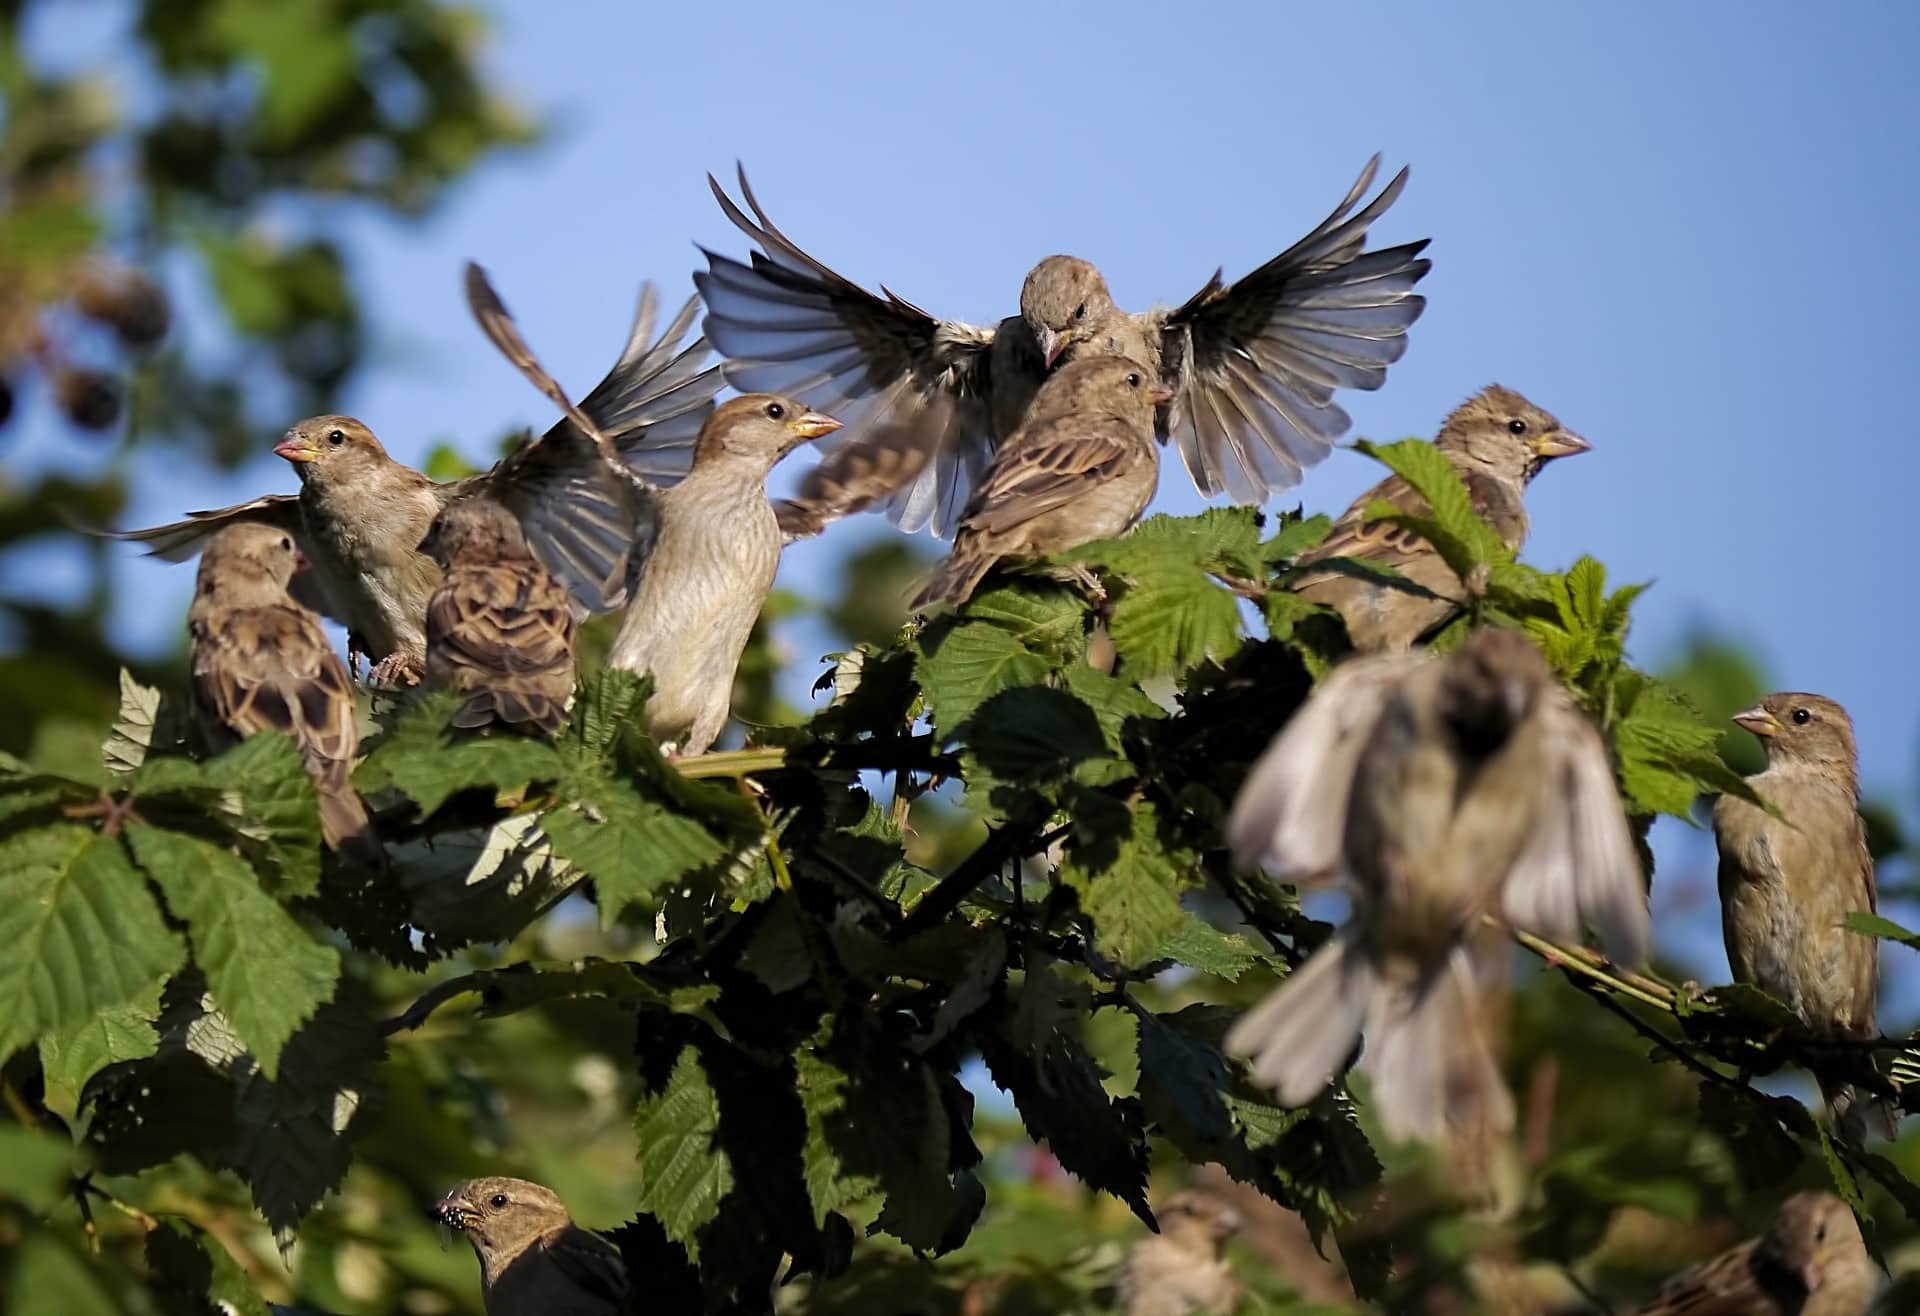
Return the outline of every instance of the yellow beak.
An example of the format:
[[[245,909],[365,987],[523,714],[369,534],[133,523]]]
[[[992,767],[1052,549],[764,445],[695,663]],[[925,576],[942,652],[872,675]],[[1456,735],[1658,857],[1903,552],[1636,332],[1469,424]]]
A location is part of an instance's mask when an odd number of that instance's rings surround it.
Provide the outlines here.
[[[1582,453],[1590,450],[1591,445],[1578,434],[1564,430],[1550,430],[1534,437],[1530,442],[1531,451],[1543,460]]]
[[[276,455],[296,464],[310,462],[316,459],[319,454],[319,448],[311,440],[293,430],[288,430],[273,450]]]
[[[808,411],[790,421],[788,427],[791,432],[804,440],[815,439],[843,428],[843,423],[830,416],[812,411]]]
[[[1757,705],[1733,714],[1732,721],[1756,736],[1765,739],[1778,735],[1782,729],[1781,725],[1775,717],[1763,707]]]

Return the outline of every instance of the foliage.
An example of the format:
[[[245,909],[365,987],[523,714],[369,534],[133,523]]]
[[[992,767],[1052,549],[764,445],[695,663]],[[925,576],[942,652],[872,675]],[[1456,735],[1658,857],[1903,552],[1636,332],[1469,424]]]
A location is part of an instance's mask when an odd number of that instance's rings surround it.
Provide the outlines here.
[[[1758,991],[1684,987],[1526,938],[1545,965],[1516,997],[1513,1064],[1536,1088],[1565,1067],[1565,1124],[1529,1123],[1508,1213],[1472,1224],[1439,1165],[1371,1139],[1364,1089],[1281,1109],[1221,1049],[1227,1024],[1327,933],[1289,893],[1231,871],[1218,837],[1246,768],[1344,648],[1340,626],[1284,592],[1291,557],[1325,533],[1325,520],[1237,511],[1164,518],[1072,556],[1099,574],[1099,598],[1041,572],[1001,577],[954,617],[874,636],[830,660],[827,706],[759,747],[668,763],[638,728],[647,684],[615,671],[589,678],[557,743],[452,732],[439,694],[381,707],[355,778],[395,859],[392,872],[364,873],[319,852],[312,793],[288,744],[268,737],[201,763],[185,754],[168,700],[131,679],[97,767],[0,763],[0,918],[18,952],[0,979],[0,1074],[12,1120],[0,1124],[0,1229],[20,1241],[0,1292],[62,1295],[65,1311],[116,1310],[144,1293],[255,1309],[263,1296],[366,1311],[475,1300],[469,1259],[431,1251],[422,1210],[452,1179],[515,1171],[553,1183],[589,1224],[631,1217],[614,1235],[669,1309],[788,1312],[1110,1310],[1120,1257],[1174,1181],[1198,1174],[1266,1224],[1242,1243],[1267,1311],[1492,1301],[1490,1256],[1509,1282],[1644,1294],[1653,1279],[1618,1232],[1737,1209],[1750,1226],[1788,1178],[1825,1176],[1876,1214],[1884,1244],[1912,1227],[1879,1207],[1917,1197],[1893,1161],[1830,1145],[1803,1105],[1749,1085],[1787,1062],[1897,1091],[1858,1050],[1821,1045]],[[1437,483],[1430,532],[1484,585],[1460,623],[1523,626],[1604,729],[1631,809],[1687,817],[1699,792],[1745,788],[1713,752],[1718,733],[1679,691],[1626,660],[1633,585],[1611,590],[1592,558],[1549,573],[1513,561]],[[988,826],[972,844],[932,845],[916,831],[950,828],[955,795]],[[1444,481],[1419,444],[1375,450],[1412,479]],[[109,1243],[97,1262],[76,1250],[83,1211]],[[289,1278],[253,1248],[265,1237],[296,1248]]]

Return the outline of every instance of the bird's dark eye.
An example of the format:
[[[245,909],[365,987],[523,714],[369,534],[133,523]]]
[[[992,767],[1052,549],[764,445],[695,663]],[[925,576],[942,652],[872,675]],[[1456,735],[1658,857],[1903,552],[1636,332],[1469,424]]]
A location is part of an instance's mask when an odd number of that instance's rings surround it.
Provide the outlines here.
[[[293,547],[290,538],[283,536],[280,541],[280,547],[285,551],[291,551]]]
[[[1797,725],[1805,725],[1811,718],[1811,712],[1805,707],[1794,708],[1790,719]]]
[[[1827,1233],[1826,1225],[1822,1224],[1815,1230],[1815,1243],[1824,1243]]]
[[[503,1193],[496,1193],[489,1198],[489,1205],[495,1209],[501,1209],[507,1207],[509,1199],[507,1195]]]
[[[765,410],[767,416],[772,419],[777,420],[783,419],[786,413],[785,407],[778,402],[768,404]]]
[[[345,436],[342,430],[336,428],[329,431],[327,438],[328,443],[333,446],[341,446],[345,441]]]
[[[1086,304],[1083,302],[1077,306],[1073,314],[1073,319],[1077,321],[1084,319],[1086,314]]]
[[[1523,419],[1514,418],[1509,421],[1507,427],[1509,432],[1517,436],[1525,434],[1528,429],[1527,423]]]
[[[1136,388],[1140,387],[1142,383],[1142,376],[1136,372],[1131,372],[1126,375],[1126,382],[1129,387]]]

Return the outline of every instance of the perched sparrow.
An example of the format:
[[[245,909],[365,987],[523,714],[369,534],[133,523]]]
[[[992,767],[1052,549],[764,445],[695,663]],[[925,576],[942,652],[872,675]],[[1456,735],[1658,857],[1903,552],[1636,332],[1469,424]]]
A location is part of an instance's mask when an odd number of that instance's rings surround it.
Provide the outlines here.
[[[1592,925],[1616,959],[1638,961],[1650,936],[1644,887],[1603,741],[1518,632],[1482,629],[1445,658],[1422,652],[1353,659],[1328,675],[1255,766],[1233,809],[1227,837],[1239,864],[1267,861],[1276,877],[1297,882],[1347,876],[1355,897],[1350,920],[1275,992],[1241,1018],[1226,1038],[1231,1051],[1251,1058],[1254,1076],[1290,1105],[1305,1104],[1340,1070],[1364,1032],[1373,1096],[1384,1129],[1397,1138],[1476,1142],[1511,1128],[1514,1108],[1482,1030],[1465,942],[1484,913],[1542,935],[1576,941]]]
[[[444,485],[392,459],[368,426],[348,416],[330,415],[304,420],[288,430],[274,451],[294,465],[302,483],[299,495],[274,495],[116,537],[151,544],[154,555],[180,561],[198,551],[210,533],[235,521],[263,521],[291,534],[315,568],[301,599],[346,625],[359,646],[380,659],[373,678],[384,684],[416,682],[424,666],[427,604],[440,580],[440,568],[419,546],[435,516],[449,501],[483,492],[519,517],[535,553],[588,611],[618,606],[635,528],[624,479],[611,478],[600,443],[607,441],[631,470],[660,485],[683,475],[721,382],[717,370],[700,368],[708,349],[703,339],[676,351],[693,320],[692,300],[650,346],[655,300],[651,284],[643,290],[631,340],[611,372],[580,404],[597,435],[566,419],[486,473]],[[491,338],[496,332],[488,317],[498,303],[471,266],[467,286],[475,314]]]
[[[1162,1205],[1156,1213],[1161,1232],[1141,1238],[1131,1250],[1119,1288],[1125,1316],[1190,1316],[1199,1312],[1230,1313],[1238,1300],[1240,1286],[1222,1253],[1224,1245],[1240,1228],[1240,1216],[1230,1205],[1211,1195],[1190,1191],[1177,1194]]]
[[[477,496],[452,501],[438,515],[420,546],[445,572],[428,605],[426,621],[426,673],[428,680],[468,694],[451,723],[458,727],[523,726],[553,738],[564,728],[575,679],[573,648],[576,626],[571,597],[535,558],[515,517],[493,501]]]
[[[486,1316],[612,1316],[629,1310],[630,1283],[622,1257],[612,1242],[573,1223],[561,1199],[544,1186],[520,1179],[492,1177],[467,1181],[447,1194],[434,1209],[438,1221],[466,1234],[480,1260]]]
[[[888,291],[877,297],[811,258],[772,224],[740,172],[744,211],[709,177],[715,195],[732,222],[760,247],[745,263],[708,251],[709,269],[694,276],[709,309],[702,330],[726,358],[727,379],[734,387],[794,394],[828,411],[854,411],[858,419],[844,443],[864,442],[868,424],[941,395],[959,404],[935,438],[932,460],[888,500],[892,519],[909,531],[931,522],[937,535],[949,533],[995,446],[1023,425],[1040,382],[1063,358],[1092,355],[1132,356],[1173,388],[1157,415],[1158,437],[1177,439],[1188,472],[1203,495],[1228,491],[1238,502],[1262,502],[1270,492],[1295,484],[1351,423],[1332,397],[1337,388],[1378,389],[1425,303],[1410,290],[1429,269],[1424,241],[1367,253],[1367,230],[1400,195],[1406,171],[1356,212],[1379,167],[1376,155],[1332,215],[1292,247],[1230,286],[1217,274],[1183,306],[1130,315],[1115,307],[1100,271],[1083,259],[1053,255],[1032,269],[1022,288],[1019,313],[990,328],[937,319]]]
[[[1762,740],[1769,766],[1749,781],[1757,792],[1781,811],[1784,821],[1731,796],[1721,796],[1714,809],[1725,944],[1735,981],[1754,985],[1785,1002],[1815,1033],[1852,1040],[1876,1036],[1877,941],[1842,927],[1848,912],[1877,910],[1875,874],[1858,808],[1857,756],[1850,718],[1840,704],[1816,694],[1774,693],[1732,719]],[[1833,1085],[1824,1092],[1834,1124],[1857,1143],[1868,1130],[1892,1137],[1897,1116],[1891,1106],[1845,1085]]]
[[[1006,556],[1042,556],[1122,533],[1137,520],[1155,491],[1158,468],[1152,433],[1153,407],[1168,395],[1145,366],[1127,357],[1105,356],[1071,362],[1049,377],[1034,399],[1030,418],[998,451],[965,507],[949,557],[911,605],[916,612],[944,603],[963,603],[994,564]]]
[[[364,864],[378,864],[383,857],[365,809],[349,781],[358,739],[350,680],[314,614],[288,596],[288,586],[301,562],[291,534],[269,525],[240,521],[212,536],[202,557],[189,618],[193,693],[202,722],[214,742],[232,742],[265,730],[284,732],[294,741],[317,790],[326,844]]]
[[[1300,574],[1291,584],[1296,593],[1340,611],[1356,648],[1362,651],[1403,650],[1451,617],[1463,604],[1466,588],[1438,553],[1418,534],[1368,517],[1367,510],[1375,500],[1385,500],[1409,512],[1427,512],[1426,501],[1396,474],[1367,491],[1336,521],[1327,539],[1295,561],[1298,568],[1335,558],[1364,559],[1396,569],[1399,579],[1337,568]],[[1547,461],[1589,450],[1589,443],[1515,392],[1491,384],[1451,413],[1435,442],[1461,475],[1476,510],[1491,524],[1510,548],[1519,549],[1529,525],[1522,501],[1524,489]]]
[[[1852,1211],[1832,1193],[1811,1191],[1797,1194],[1784,1201],[1765,1233],[1671,1277],[1648,1304],[1638,1309],[1638,1316],[1865,1316],[1879,1286],[1879,1274],[1865,1247]]]

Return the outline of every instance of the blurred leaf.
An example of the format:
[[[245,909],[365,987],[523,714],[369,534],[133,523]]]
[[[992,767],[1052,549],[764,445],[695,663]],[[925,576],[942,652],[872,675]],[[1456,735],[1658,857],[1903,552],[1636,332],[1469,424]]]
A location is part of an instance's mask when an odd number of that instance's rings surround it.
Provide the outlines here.
[[[1843,926],[1851,931],[1864,935],[1897,942],[1911,949],[1920,949],[1920,936],[1881,916],[1864,911],[1851,911],[1843,921]]]

